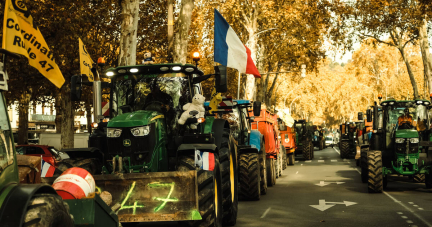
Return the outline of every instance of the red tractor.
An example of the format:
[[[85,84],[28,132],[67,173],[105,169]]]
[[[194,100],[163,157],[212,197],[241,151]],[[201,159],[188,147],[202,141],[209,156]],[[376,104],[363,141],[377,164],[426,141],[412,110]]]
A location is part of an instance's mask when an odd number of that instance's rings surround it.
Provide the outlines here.
[[[285,151],[287,158],[286,156],[287,161],[286,161],[288,165],[294,165],[295,161],[296,138],[295,129],[294,127],[290,127],[286,125],[284,121],[282,119],[278,119],[279,121],[279,127],[281,138],[281,142],[286,152]]]

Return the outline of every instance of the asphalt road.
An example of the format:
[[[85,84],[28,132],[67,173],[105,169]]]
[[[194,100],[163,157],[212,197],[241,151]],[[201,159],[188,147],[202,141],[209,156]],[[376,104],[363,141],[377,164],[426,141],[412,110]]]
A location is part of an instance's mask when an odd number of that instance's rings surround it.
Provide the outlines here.
[[[237,227],[247,226],[339,226],[343,227],[354,226],[365,226],[369,227],[376,226],[425,226],[432,227],[432,190],[426,190],[424,184],[417,184],[412,182],[407,178],[399,177],[390,177],[387,190],[383,193],[377,194],[368,194],[367,185],[362,183],[360,177],[360,170],[353,159],[343,160],[339,157],[338,148],[328,148],[321,151],[315,150],[315,160],[305,161],[299,156],[296,157],[296,162],[294,166],[288,166],[281,177],[277,180],[277,184],[268,190],[268,194],[264,196],[257,202],[240,202]]]
[[[376,194],[368,194],[367,185],[362,183],[360,177],[360,170],[353,159],[343,160],[339,157],[338,148],[327,148],[321,151],[315,150],[315,159],[307,162],[297,155],[295,165],[287,167],[282,176],[278,178],[275,186],[269,188],[267,195],[262,196],[260,201],[240,201],[236,227],[244,227],[263,226],[267,227],[282,226],[309,227],[324,226],[339,227],[362,226],[371,227],[375,226],[384,227],[406,226],[419,227],[432,227],[432,190],[426,190],[424,184],[414,183],[407,178],[399,177],[389,177],[388,188],[384,193]],[[136,226],[185,226],[180,223],[166,223],[140,224]]]

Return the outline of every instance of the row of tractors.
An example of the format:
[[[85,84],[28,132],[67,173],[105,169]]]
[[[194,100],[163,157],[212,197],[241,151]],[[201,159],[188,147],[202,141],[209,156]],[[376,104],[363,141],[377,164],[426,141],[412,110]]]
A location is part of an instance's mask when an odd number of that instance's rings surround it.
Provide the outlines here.
[[[195,66],[188,64],[154,64],[123,66],[107,69],[104,73],[109,82],[103,81],[97,69],[103,62],[91,68],[96,80],[88,83],[81,74],[71,77],[71,96],[73,101],[80,101],[83,86],[93,86],[94,125],[89,140],[89,148],[63,150],[71,158],[58,163],[64,173],[58,178],[40,178],[41,165],[39,160],[23,165],[15,150],[3,94],[0,105],[2,121],[0,136],[0,223],[4,226],[85,226],[118,226],[122,223],[137,222],[180,221],[192,226],[232,226],[236,224],[239,200],[258,200],[269,191],[288,164],[294,164],[294,154],[301,154],[308,160],[313,159],[313,126],[303,120],[296,121],[295,127],[285,127],[277,116],[257,102],[252,103],[246,100],[214,99],[217,93],[227,92],[227,81],[226,66],[215,66],[215,72],[206,75]],[[215,77],[214,96],[208,105],[203,100],[201,82]],[[79,199],[71,192],[55,191],[51,185],[61,182],[71,185],[72,191],[87,190],[86,196]],[[101,111],[102,91],[109,102],[109,116],[104,116]],[[90,175],[79,176],[71,174],[76,167],[86,170]],[[20,167],[24,166],[30,170],[22,176]],[[89,182],[94,180],[94,185],[89,187]]]
[[[355,158],[357,166],[361,167],[361,179],[363,183],[367,183],[369,193],[380,193],[387,188],[388,180],[391,176],[407,177],[416,183],[424,183],[427,189],[432,189],[432,133],[430,117],[431,101],[425,99],[403,100],[396,100],[392,98],[383,101],[381,96],[379,96],[379,103],[376,102],[366,110],[366,114],[362,112],[358,113],[358,122],[348,122],[340,126],[341,136],[341,141],[339,145],[341,158]]]

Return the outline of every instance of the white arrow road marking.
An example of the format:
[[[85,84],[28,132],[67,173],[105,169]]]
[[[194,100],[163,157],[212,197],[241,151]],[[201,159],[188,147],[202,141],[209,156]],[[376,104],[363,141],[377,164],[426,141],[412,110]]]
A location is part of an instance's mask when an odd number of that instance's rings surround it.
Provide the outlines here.
[[[339,155],[340,153],[336,148],[333,148]]]
[[[358,203],[348,201],[338,202],[327,202],[323,199],[324,200],[319,200],[319,205],[309,205],[312,207],[317,209],[321,211],[324,211],[338,204],[345,205],[345,206],[349,206],[357,204]],[[331,204],[332,205],[327,205],[327,204]]]
[[[336,183],[338,185],[346,183],[344,182],[327,182],[327,183],[324,181],[320,181],[320,183],[319,184],[315,184],[315,185],[323,187],[324,186],[326,186],[332,183]]]
[[[319,200],[319,205],[309,205],[312,207],[317,209],[321,211],[324,211],[336,205],[326,205],[326,204],[325,200]]]

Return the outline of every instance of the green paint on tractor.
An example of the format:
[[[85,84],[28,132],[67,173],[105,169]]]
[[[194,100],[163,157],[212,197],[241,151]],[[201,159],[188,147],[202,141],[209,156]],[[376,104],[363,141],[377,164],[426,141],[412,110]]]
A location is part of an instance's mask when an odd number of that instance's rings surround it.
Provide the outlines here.
[[[416,129],[400,129],[396,131],[396,138],[418,138],[419,136],[419,135]]]
[[[170,190],[166,198],[156,197],[153,198],[153,199],[158,201],[162,201],[162,204],[161,204],[154,209],[155,212],[157,212],[163,209],[167,203],[168,202],[176,202],[179,200],[176,198],[170,198],[174,190],[175,184],[174,182],[170,183],[164,183],[154,182],[156,183],[151,183],[147,185],[151,188],[156,188],[169,187],[170,189]]]
[[[161,114],[154,111],[150,111],[140,110],[138,111],[122,114],[114,118],[109,121],[107,127],[113,128],[122,127],[136,127],[150,124],[150,120],[154,117],[155,117]]]

